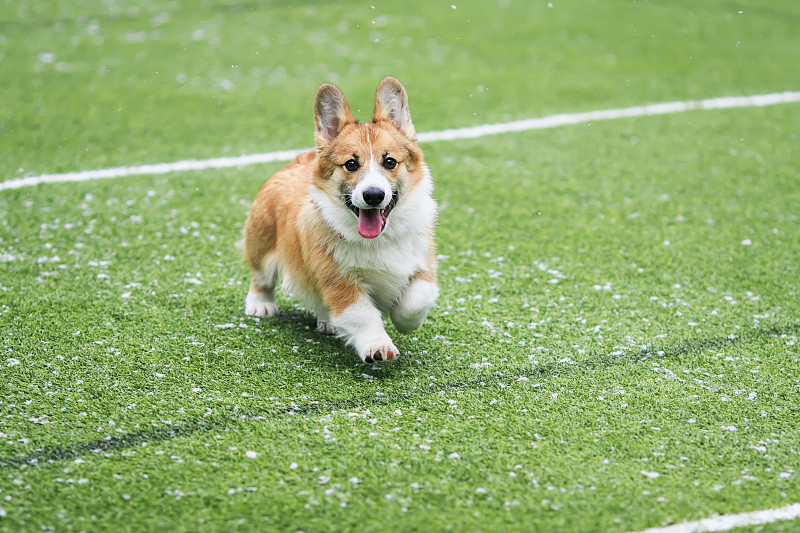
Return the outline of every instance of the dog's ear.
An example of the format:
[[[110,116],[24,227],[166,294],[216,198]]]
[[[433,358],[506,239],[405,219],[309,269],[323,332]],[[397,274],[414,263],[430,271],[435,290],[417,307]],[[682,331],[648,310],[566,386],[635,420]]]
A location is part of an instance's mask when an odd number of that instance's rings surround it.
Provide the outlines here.
[[[355,121],[344,96],[338,88],[330,84],[324,84],[318,89],[314,101],[315,127],[315,137],[317,145],[321,148],[332,140],[343,130],[345,126]]]
[[[411,120],[408,102],[407,94],[402,84],[396,79],[392,77],[387,77],[382,80],[377,89],[375,99],[375,108],[373,122],[386,121],[390,122],[399,130],[411,139],[415,139],[415,130]]]

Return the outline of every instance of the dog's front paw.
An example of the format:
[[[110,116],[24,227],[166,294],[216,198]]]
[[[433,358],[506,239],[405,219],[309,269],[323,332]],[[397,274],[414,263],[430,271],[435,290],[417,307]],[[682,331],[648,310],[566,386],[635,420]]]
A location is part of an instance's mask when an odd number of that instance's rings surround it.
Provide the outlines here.
[[[411,284],[392,310],[391,308],[390,314],[393,323],[398,331],[402,333],[407,333],[420,328],[439,295],[439,289],[436,284],[420,280],[415,280]]]
[[[387,342],[380,342],[370,345],[359,351],[359,354],[364,362],[371,363],[376,362],[391,361],[395,359],[400,355],[397,349],[387,337]]]
[[[354,347],[363,362],[390,361],[399,357],[399,352],[386,333],[380,311],[376,308],[369,295],[363,294],[354,302],[338,313],[332,313],[330,324],[336,329],[337,335],[345,339],[348,344]]]
[[[245,302],[245,312],[247,315],[265,318],[270,318],[276,315],[278,310],[274,295],[274,293],[255,292],[250,291],[247,296]]]

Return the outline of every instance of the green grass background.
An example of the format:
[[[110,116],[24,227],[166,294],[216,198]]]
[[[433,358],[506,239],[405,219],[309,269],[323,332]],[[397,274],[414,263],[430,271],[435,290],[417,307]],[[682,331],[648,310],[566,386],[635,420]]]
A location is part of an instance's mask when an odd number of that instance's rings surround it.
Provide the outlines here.
[[[442,297],[425,327],[411,336],[393,335],[404,357],[392,365],[364,365],[338,341],[315,334],[313,319],[284,298],[280,317],[268,322],[242,316],[248,274],[234,251],[250,202],[261,185],[281,164],[10,190],[0,194],[0,530],[100,530],[379,530],[628,531],[726,513],[776,507],[800,500],[798,461],[800,198],[798,142],[799,105],[701,112],[623,120],[423,146],[436,183]],[[47,173],[268,151],[312,145],[311,97],[321,82],[337,82],[362,120],[370,117],[375,85],[386,74],[405,83],[417,131],[662,101],[798,90],[796,31],[800,10],[793,2],[551,2],[502,2],[323,3],[234,2],[1,2],[0,18],[0,180]],[[768,531],[791,531],[795,522],[770,525]]]

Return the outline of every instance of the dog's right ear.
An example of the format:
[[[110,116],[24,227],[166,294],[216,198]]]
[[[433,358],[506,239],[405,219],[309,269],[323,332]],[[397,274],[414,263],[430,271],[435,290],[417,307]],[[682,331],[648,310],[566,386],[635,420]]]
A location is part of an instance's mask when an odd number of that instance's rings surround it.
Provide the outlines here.
[[[415,129],[412,122],[409,109],[407,94],[402,84],[396,79],[390,76],[383,79],[377,89],[375,99],[375,108],[373,122],[384,121],[389,122],[411,139],[415,138]]]
[[[356,122],[342,93],[338,88],[330,84],[324,84],[318,89],[314,101],[315,127],[315,137],[317,146],[321,148],[326,145],[342,131],[346,125]]]

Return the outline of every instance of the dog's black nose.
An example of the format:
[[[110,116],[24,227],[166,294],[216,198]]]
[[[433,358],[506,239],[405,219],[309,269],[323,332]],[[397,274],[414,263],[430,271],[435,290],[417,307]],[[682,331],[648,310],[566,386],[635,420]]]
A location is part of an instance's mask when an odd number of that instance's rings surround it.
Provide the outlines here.
[[[382,189],[375,187],[370,187],[364,191],[362,195],[364,200],[368,205],[372,206],[376,206],[382,203],[384,199],[385,195],[384,191]]]

